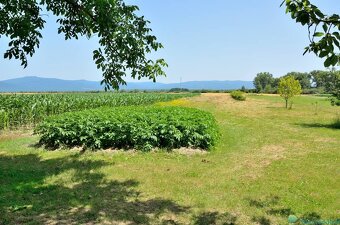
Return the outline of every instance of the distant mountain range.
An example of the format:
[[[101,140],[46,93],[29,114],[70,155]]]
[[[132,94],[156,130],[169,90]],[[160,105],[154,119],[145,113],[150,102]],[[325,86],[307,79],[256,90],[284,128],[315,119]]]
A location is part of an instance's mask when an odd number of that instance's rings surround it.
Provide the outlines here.
[[[53,78],[45,78],[33,76],[28,76],[30,77],[25,77],[0,81],[0,92],[52,92],[81,91],[92,91],[103,90],[103,86],[100,85],[100,82],[95,81],[79,80],[65,80]],[[184,88],[192,90],[198,89],[221,90],[226,90],[239,89],[243,86],[246,88],[254,88],[252,81],[227,81],[192,81],[180,83],[170,83],[170,84],[147,82],[130,82],[125,86],[121,86],[121,90],[168,90],[174,88]]]

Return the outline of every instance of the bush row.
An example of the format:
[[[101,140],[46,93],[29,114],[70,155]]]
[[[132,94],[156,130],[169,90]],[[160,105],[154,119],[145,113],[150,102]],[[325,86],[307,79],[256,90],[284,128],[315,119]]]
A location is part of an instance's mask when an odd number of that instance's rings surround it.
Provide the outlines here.
[[[70,147],[82,147],[85,149],[106,149],[110,148],[129,149],[135,149],[147,151],[156,148],[162,148],[171,149],[183,147],[191,147],[205,149],[210,149],[214,144],[218,136],[217,127],[214,117],[209,113],[195,109],[178,107],[131,107],[102,108],[78,112],[68,113],[48,118],[36,127],[35,133],[40,135],[40,144],[49,148]]]

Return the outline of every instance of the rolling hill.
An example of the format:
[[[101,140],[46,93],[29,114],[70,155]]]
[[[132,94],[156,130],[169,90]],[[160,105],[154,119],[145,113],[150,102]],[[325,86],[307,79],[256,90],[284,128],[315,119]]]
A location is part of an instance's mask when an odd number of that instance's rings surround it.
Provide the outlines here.
[[[90,91],[103,90],[103,86],[101,86],[99,81],[75,80],[65,80],[53,78],[45,78],[34,76],[28,76],[30,77],[25,77],[6,80],[0,82],[0,92],[54,92],[77,91]],[[168,90],[172,88],[186,88],[191,90],[200,89],[223,90],[240,89],[243,85],[247,88],[253,88],[253,81],[231,81],[227,80],[225,81],[192,81],[180,83],[171,83],[167,84],[163,83],[143,82],[130,82],[125,86],[121,86],[121,89],[126,90]]]

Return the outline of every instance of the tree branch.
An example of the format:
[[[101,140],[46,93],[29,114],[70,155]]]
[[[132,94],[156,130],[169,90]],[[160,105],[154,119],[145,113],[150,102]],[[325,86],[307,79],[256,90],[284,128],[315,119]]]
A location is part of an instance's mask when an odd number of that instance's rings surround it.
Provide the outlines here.
[[[93,21],[97,22],[97,20],[93,14],[85,10],[83,6],[78,4],[72,0],[63,0],[66,2],[70,5],[71,5],[71,7],[79,12],[83,12],[90,17]]]

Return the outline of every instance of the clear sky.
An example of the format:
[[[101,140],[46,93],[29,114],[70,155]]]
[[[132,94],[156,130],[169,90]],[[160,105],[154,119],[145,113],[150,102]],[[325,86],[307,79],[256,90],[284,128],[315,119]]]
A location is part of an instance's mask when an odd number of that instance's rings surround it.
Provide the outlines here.
[[[174,0],[130,0],[126,2],[138,5],[141,13],[149,20],[154,33],[166,48],[151,56],[165,58],[169,65],[166,78],[158,78],[159,82],[169,83],[182,81],[205,80],[252,80],[258,72],[269,71],[277,77],[291,71],[310,71],[316,69],[323,69],[323,61],[312,54],[302,56],[304,49],[308,44],[307,29],[296,23],[285,13],[285,9],[279,7],[281,0]],[[26,76],[38,76],[71,79],[101,80],[101,73],[97,70],[92,58],[92,51],[98,46],[95,38],[88,40],[84,37],[80,40],[65,41],[63,36],[57,34],[56,18],[50,15],[46,17],[47,23],[43,32],[44,37],[39,48],[34,56],[30,58],[28,67],[23,69],[18,61],[0,58],[0,80]],[[340,5],[337,0],[312,0],[311,2],[317,5],[327,13],[340,13]],[[0,52],[3,53],[7,46],[7,40],[0,38]]]

